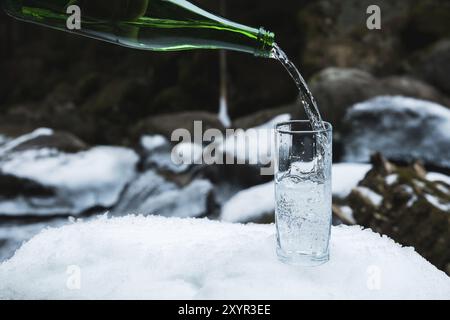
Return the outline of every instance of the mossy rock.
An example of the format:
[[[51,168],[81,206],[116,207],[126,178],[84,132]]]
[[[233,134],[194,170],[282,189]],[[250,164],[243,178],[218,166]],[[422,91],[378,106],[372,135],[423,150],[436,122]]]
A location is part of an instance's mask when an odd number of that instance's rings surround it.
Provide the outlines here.
[[[437,267],[450,274],[450,253],[448,249],[450,245],[450,209],[450,185],[440,181],[429,181],[426,177],[426,170],[418,163],[408,166],[402,166],[394,165],[379,155],[372,158],[373,168],[358,185],[369,189],[382,197],[382,204],[374,204],[357,186],[348,197],[347,201],[353,211],[354,218],[358,224],[371,228],[377,232],[387,235],[403,245],[412,246],[423,256]]]

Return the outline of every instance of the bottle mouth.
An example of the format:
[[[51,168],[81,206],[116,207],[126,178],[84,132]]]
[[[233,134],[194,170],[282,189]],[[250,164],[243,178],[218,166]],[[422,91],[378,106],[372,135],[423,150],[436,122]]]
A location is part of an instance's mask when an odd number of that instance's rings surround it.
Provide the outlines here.
[[[273,32],[267,31],[263,28],[261,27],[259,30],[258,34],[257,41],[260,45],[255,51],[255,56],[260,57],[268,58],[271,57],[271,51],[273,47],[273,45],[275,41],[275,35]]]

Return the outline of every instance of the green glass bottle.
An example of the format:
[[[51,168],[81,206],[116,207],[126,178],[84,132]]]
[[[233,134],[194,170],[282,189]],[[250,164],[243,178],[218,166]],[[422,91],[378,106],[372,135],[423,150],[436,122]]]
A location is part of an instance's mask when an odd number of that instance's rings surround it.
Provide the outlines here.
[[[269,57],[274,43],[274,34],[263,29],[258,29],[232,22],[208,12],[185,0],[3,0],[4,9],[10,15],[18,19],[110,42],[124,46],[138,49],[160,51],[171,51],[197,49],[224,49],[250,53],[260,56]],[[80,29],[69,30],[67,22],[72,13],[67,13],[68,6],[77,5],[80,10]]]

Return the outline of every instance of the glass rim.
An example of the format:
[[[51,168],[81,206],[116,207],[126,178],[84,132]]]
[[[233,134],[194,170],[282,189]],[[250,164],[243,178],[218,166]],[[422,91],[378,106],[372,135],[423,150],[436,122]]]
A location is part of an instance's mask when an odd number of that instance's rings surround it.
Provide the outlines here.
[[[284,121],[276,124],[275,127],[277,133],[288,134],[312,134],[323,133],[332,132],[333,127],[332,127],[331,123],[324,121],[323,122],[325,126],[325,129],[315,130],[293,130],[281,129],[281,126],[298,123],[308,123],[309,125],[310,121],[308,120],[291,120],[289,121]]]

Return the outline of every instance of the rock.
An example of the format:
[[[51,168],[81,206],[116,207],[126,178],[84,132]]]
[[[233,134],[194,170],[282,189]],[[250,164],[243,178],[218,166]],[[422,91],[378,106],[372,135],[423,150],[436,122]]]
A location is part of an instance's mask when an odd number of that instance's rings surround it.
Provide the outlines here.
[[[202,160],[203,154],[203,147],[197,144],[188,142],[175,145],[170,144],[167,138],[161,135],[145,135],[141,137],[140,151],[141,155],[140,169],[143,170],[153,169],[166,176],[170,176],[180,184],[187,184],[182,180],[186,180],[186,176],[191,176],[189,170],[196,166],[195,161],[198,160]],[[186,159],[186,162],[177,163],[172,158],[172,153],[184,156],[180,159]],[[188,182],[192,180],[188,177]]]
[[[85,102],[82,108],[87,113],[96,115],[111,114],[117,115],[126,112],[127,116],[127,119],[137,121],[141,117],[146,115],[146,106],[148,103],[147,96],[150,84],[145,81],[138,78],[132,79],[125,78],[123,79],[112,79],[107,84],[103,85],[95,95],[91,95]],[[90,90],[82,86],[82,90],[86,90]],[[84,91],[81,93],[85,95]]]
[[[431,102],[410,98],[385,96],[387,97],[378,97],[353,106],[348,112],[344,120],[345,126],[349,129],[344,138],[344,161],[351,162],[367,162],[372,154],[376,152],[382,152],[387,157],[394,160],[405,161],[421,160],[428,164],[446,168],[450,168],[450,120],[450,109]]]
[[[403,44],[407,52],[414,52],[415,50],[424,48],[443,38],[449,37],[450,23],[450,2],[443,0],[436,0],[432,1],[426,0],[419,0],[411,2],[412,7],[408,14],[408,18],[400,35]]]
[[[320,70],[327,66],[332,66],[348,68],[352,67],[362,69],[378,75],[387,75],[405,71],[406,67],[404,62],[416,54],[417,50],[422,49],[441,39],[449,36],[450,6],[447,0],[419,0],[415,1],[403,0],[398,1],[380,0],[375,3],[381,9],[381,30],[369,30],[366,26],[368,16],[366,12],[369,5],[375,4],[369,0],[353,1],[325,0],[311,1],[307,6],[300,11],[298,21],[302,30],[305,34],[302,66],[307,72]]]
[[[285,114],[289,114],[293,119],[299,119],[301,114],[303,114],[302,107],[298,104],[292,104],[276,108],[267,109],[250,114],[233,120],[232,124],[232,128],[238,129],[247,129],[257,127],[271,121],[278,116]]]
[[[145,134],[160,134],[170,140],[173,132],[177,129],[187,129],[191,134],[192,141],[193,143],[194,125],[194,121],[201,121],[203,133],[206,130],[211,128],[218,129],[223,132],[225,130],[222,124],[216,114],[200,111],[194,111],[190,112],[184,112],[169,114],[164,114],[151,117],[141,120],[132,131],[133,135],[137,138]]]
[[[450,37],[449,39],[443,40],[437,43],[425,52],[421,56],[414,64],[414,68],[417,74],[430,83],[434,85],[445,93],[450,94],[450,83],[449,79],[450,69]],[[449,18],[450,20],[450,13]]]
[[[33,149],[38,149],[45,148],[56,149],[65,152],[70,153],[74,153],[82,151],[88,149],[88,145],[84,142],[74,135],[70,133],[61,131],[56,131],[49,135],[41,135],[23,142],[13,148],[11,151],[21,151]]]
[[[450,99],[444,96],[431,86],[420,80],[407,76],[392,76],[384,78],[376,78],[369,73],[358,69],[334,68],[326,68],[313,76],[310,80],[310,88],[319,106],[323,118],[332,123],[336,132],[342,133],[342,120],[350,107],[355,104],[380,95],[399,95],[421,99],[428,100],[445,105],[450,107]]]
[[[439,268],[450,275],[450,233],[450,185],[442,181],[430,181],[425,174],[425,170],[419,163],[409,166],[396,166],[379,155],[372,157],[373,167],[348,197],[347,201],[353,212],[353,216],[357,223],[370,228],[377,232],[387,235],[405,246],[412,246],[423,256]]]
[[[396,71],[398,67],[397,61],[401,60],[403,56],[402,45],[400,35],[407,21],[409,9],[413,4],[411,1],[405,0],[395,2],[386,0],[376,1],[382,12],[382,32],[375,30],[369,30],[366,26],[367,15],[365,14],[368,6],[374,4],[371,0],[357,1],[321,0],[312,2],[300,12],[298,20],[306,35],[302,66],[307,70],[316,71],[330,65],[343,68],[356,67],[371,72],[383,74]]]
[[[39,128],[29,133],[21,135],[14,139],[10,139],[0,147],[0,155],[9,152],[17,152],[36,149],[55,149],[64,152],[73,153],[86,150],[88,147],[82,140],[70,133],[62,131],[56,131],[46,128]]]
[[[176,217],[199,217],[214,213],[215,209],[214,199],[212,194],[213,186],[208,180],[194,180],[188,185],[182,188],[167,180],[153,171],[149,170],[141,175],[129,185],[123,194],[119,202],[112,210],[112,215],[140,214],[145,215],[156,215]]]
[[[96,147],[83,151],[69,153],[50,147],[59,145],[54,141],[64,141],[59,139],[52,140],[53,131],[47,129],[39,129],[29,134],[21,136],[3,145],[0,150],[0,215],[12,216],[35,215],[43,216],[60,215],[79,215],[88,210],[95,208],[109,208],[115,204],[125,186],[134,176],[138,157],[132,150],[118,147]],[[42,147],[47,140],[51,142],[47,147]],[[79,141],[75,139],[67,141]]]
[[[399,95],[416,98],[420,99],[427,100],[438,103],[450,108],[450,99],[442,94],[435,88],[429,84],[418,79],[408,76],[391,76],[379,79],[381,85],[384,89],[385,94],[394,95]]]
[[[321,112],[323,118],[337,126],[341,123],[348,108],[358,102],[364,101],[372,97],[383,94],[384,90],[380,83],[370,73],[357,69],[333,68],[327,68],[313,76],[310,81],[310,89],[316,100]]]
[[[241,189],[253,186],[272,180],[272,176],[261,175],[260,167],[256,165],[242,164],[233,164],[223,165],[218,164],[214,165],[204,165],[195,167],[193,171],[193,175],[198,178],[208,179],[216,185],[223,183],[229,183],[236,187],[234,189]]]
[[[55,190],[51,187],[43,185],[37,182],[30,179],[17,177],[17,176],[9,174],[5,174],[0,171],[0,195],[1,199],[9,199],[17,197],[50,197],[55,195]]]

